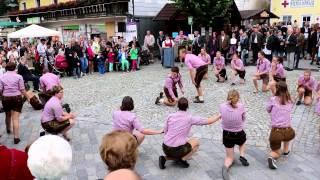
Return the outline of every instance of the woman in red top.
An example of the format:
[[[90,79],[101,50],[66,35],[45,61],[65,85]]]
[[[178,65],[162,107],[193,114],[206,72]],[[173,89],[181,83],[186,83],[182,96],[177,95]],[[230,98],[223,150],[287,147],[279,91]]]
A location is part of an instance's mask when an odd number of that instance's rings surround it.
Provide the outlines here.
[[[109,72],[112,72],[113,70],[113,64],[115,63],[116,55],[113,51],[113,48],[111,47],[110,46],[109,51],[107,55],[109,66]]]
[[[16,180],[32,180],[34,179],[30,171],[27,166],[27,160],[28,158],[27,153],[14,149],[9,149],[5,146],[0,144],[0,179],[5,179],[5,180],[9,179]]]

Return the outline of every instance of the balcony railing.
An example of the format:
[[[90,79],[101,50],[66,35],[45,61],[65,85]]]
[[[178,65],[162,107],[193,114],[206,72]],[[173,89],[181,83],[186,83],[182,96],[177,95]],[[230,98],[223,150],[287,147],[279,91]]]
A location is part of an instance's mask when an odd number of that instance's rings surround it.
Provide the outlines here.
[[[78,18],[79,19],[83,18],[96,17],[117,16],[119,15],[126,16],[128,13],[128,0],[121,0],[117,1],[102,2],[99,4],[87,5],[83,5],[75,7],[69,7],[57,9],[49,8],[44,9],[43,7],[42,10],[28,11],[24,13],[19,11],[19,12],[12,13],[9,15],[11,19],[15,19],[17,16],[22,21],[27,21],[27,18],[34,17],[39,17],[44,21],[56,21],[66,19],[74,19]]]

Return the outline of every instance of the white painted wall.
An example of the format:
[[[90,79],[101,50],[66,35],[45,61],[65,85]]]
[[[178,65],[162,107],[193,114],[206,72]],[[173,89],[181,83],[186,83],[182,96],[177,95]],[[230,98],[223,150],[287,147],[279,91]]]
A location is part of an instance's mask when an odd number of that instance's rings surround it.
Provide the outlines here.
[[[158,13],[163,7],[166,3],[170,3],[170,0],[134,0],[135,8],[135,16],[148,16],[152,17],[157,15]],[[132,0],[130,0],[129,5],[129,14],[132,14]]]
[[[238,8],[240,11],[243,10],[255,10],[257,9],[268,8],[264,6],[267,4],[269,4],[269,0],[235,0],[236,3]]]

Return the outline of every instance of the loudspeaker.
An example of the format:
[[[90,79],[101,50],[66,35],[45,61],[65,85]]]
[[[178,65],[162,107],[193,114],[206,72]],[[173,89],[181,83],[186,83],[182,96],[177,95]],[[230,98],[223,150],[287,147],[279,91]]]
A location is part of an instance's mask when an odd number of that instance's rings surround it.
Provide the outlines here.
[[[118,22],[118,32],[126,32],[126,23],[124,22]]]

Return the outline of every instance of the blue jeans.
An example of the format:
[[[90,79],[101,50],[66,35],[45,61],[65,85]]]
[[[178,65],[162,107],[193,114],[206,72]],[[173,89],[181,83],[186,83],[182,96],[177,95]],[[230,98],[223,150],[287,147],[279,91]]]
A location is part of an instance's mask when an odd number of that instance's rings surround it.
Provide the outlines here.
[[[98,70],[100,74],[104,74],[106,70],[105,69],[105,63],[99,63],[98,66]]]
[[[246,67],[247,63],[247,59],[249,54],[248,55],[248,50],[244,49],[241,51],[241,58],[243,62],[243,63]]]
[[[80,67],[74,67],[73,70],[73,76],[76,77],[76,75],[79,79],[80,77]]]
[[[86,73],[87,72],[88,64],[88,60],[86,56],[80,58],[81,69],[82,73]]]

